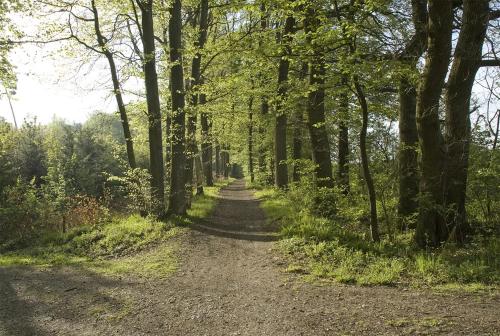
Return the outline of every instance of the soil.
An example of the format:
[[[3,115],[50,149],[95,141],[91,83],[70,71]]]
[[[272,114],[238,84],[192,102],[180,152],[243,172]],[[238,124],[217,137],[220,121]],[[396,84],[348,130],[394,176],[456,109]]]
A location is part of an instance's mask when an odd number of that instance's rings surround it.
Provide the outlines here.
[[[164,279],[147,279],[131,277],[107,277],[76,267],[52,268],[14,267],[0,268],[0,335],[260,335],[500,335],[500,296],[484,294],[441,294],[429,291],[390,287],[363,287],[334,284],[308,283],[299,275],[284,272],[286,263],[273,248],[276,235],[266,222],[266,218],[252,192],[246,189],[243,181],[239,180],[222,189],[220,199],[211,217],[194,225],[175,242],[180,265],[178,271]]]

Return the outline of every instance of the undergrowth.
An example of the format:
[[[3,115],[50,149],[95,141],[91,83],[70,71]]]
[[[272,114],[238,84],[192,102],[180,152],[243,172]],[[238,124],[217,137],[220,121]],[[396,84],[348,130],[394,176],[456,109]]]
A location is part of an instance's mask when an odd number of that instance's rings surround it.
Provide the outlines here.
[[[288,195],[272,189],[263,189],[256,192],[270,221],[279,221],[281,225],[281,239],[278,244],[280,250],[290,257],[290,264],[286,271],[305,274],[309,277],[328,279],[343,283],[350,283],[360,285],[399,285],[419,287],[431,287],[438,290],[463,290],[467,291],[496,290],[500,289],[500,239],[496,237],[476,237],[469,245],[462,247],[447,245],[440,249],[423,251],[418,249],[413,243],[413,232],[397,234],[385,238],[378,244],[369,241],[366,231],[353,229],[353,225],[339,219],[328,219],[315,216],[292,201]]]
[[[177,262],[174,256],[175,244],[166,241],[185,230],[181,227],[188,225],[197,218],[207,217],[215,206],[218,190],[230,181],[217,182],[214,187],[205,187],[203,195],[193,197],[192,206],[186,217],[173,217],[164,223],[149,217],[144,218],[138,215],[122,216],[116,216],[107,222],[101,225],[75,227],[64,233],[53,231],[41,231],[36,235],[25,241],[12,241],[0,245],[0,267],[20,265],[42,267],[65,266],[78,267],[109,275],[130,274],[147,277],[155,277],[168,275],[175,270]]]

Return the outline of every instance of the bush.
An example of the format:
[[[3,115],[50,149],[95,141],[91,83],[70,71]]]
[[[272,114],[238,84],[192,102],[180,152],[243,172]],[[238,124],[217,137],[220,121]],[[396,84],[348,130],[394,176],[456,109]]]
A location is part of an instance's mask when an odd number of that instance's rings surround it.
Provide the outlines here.
[[[0,198],[0,231],[2,234],[0,237],[0,242],[4,242],[9,239],[21,240],[33,234],[36,224],[40,217],[41,205],[37,195],[38,191],[35,185],[34,179],[30,182],[25,182],[19,178],[14,185],[6,187]]]

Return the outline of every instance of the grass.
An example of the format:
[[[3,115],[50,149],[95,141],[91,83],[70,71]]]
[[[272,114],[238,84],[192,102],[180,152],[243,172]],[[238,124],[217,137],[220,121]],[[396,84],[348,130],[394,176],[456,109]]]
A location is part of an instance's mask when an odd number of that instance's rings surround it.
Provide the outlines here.
[[[465,291],[469,292],[488,291],[496,291],[500,289],[500,239],[494,237],[479,239],[465,247],[447,246],[435,251],[421,251],[414,246],[411,232],[398,235],[391,240],[384,240],[379,243],[371,243],[364,232],[352,230],[353,225],[343,226],[332,220],[316,217],[305,211],[297,211],[283,193],[272,189],[263,189],[255,192],[262,200],[261,205],[271,221],[279,221],[281,225],[281,239],[278,244],[279,249],[290,258],[290,265],[285,271],[295,273],[308,274],[308,278],[319,278],[365,286],[376,285],[399,285],[431,288],[441,291]]]
[[[235,179],[230,178],[232,179],[222,180],[215,182],[213,187],[203,187],[204,193],[201,195],[194,195],[191,209],[187,210],[188,217],[193,218],[204,218],[208,216],[214,208],[217,201],[217,195],[220,189],[228,184]]]
[[[0,266],[20,266],[18,265],[41,267],[68,266],[77,267],[110,276],[132,274],[143,277],[163,277],[173,272],[177,266],[173,247],[166,241],[179,233],[184,229],[176,227],[171,223],[164,223],[134,215],[127,217],[117,218],[104,226],[94,228],[84,227],[76,228],[65,234],[45,234],[30,243],[29,247],[0,254]]]
[[[164,277],[176,270],[177,264],[175,256],[176,245],[169,240],[186,229],[181,227],[189,223],[194,219],[208,216],[216,204],[216,197],[220,188],[231,181],[218,182],[214,187],[204,187],[204,194],[193,198],[192,206],[187,217],[172,217],[166,222],[157,221],[151,218],[145,218],[135,215],[113,218],[109,223],[96,227],[89,227],[85,226],[74,228],[66,233],[48,232],[41,233],[35,238],[22,244],[27,247],[14,249],[10,248],[7,252],[0,253],[0,267],[19,266],[49,267],[60,266],[68,266],[77,267],[110,276],[125,275],[134,275],[142,277]]]

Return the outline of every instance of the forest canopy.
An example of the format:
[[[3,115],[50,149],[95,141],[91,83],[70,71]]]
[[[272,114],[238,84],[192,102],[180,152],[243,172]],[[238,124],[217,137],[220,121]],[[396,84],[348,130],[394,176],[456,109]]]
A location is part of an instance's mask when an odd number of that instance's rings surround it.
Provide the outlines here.
[[[16,125],[0,119],[0,250],[12,249],[47,231],[65,232],[81,226],[100,226],[123,214],[139,214],[165,222],[176,216],[186,216],[195,197],[221,179],[246,177],[249,186],[286,205],[277,216],[284,238],[299,237],[304,244],[349,241],[353,251],[382,253],[373,246],[388,246],[417,253],[450,246],[474,250],[477,243],[489,253],[499,256],[500,212],[500,151],[498,141],[500,126],[500,59],[497,51],[500,39],[500,2],[493,0],[290,0],[129,0],[34,0],[0,3],[0,79],[3,92],[15,88],[15,70],[9,60],[9,50],[25,43],[38,48],[57,45],[57,52],[83,66],[100,60],[106,67],[110,95],[116,105],[116,114],[94,113],[82,124],[70,124],[58,119],[45,126],[31,119]],[[496,258],[485,260],[484,273],[490,283],[498,280]],[[36,18],[36,32],[15,26],[17,16]],[[137,90],[125,89],[131,80],[141,80]]]

